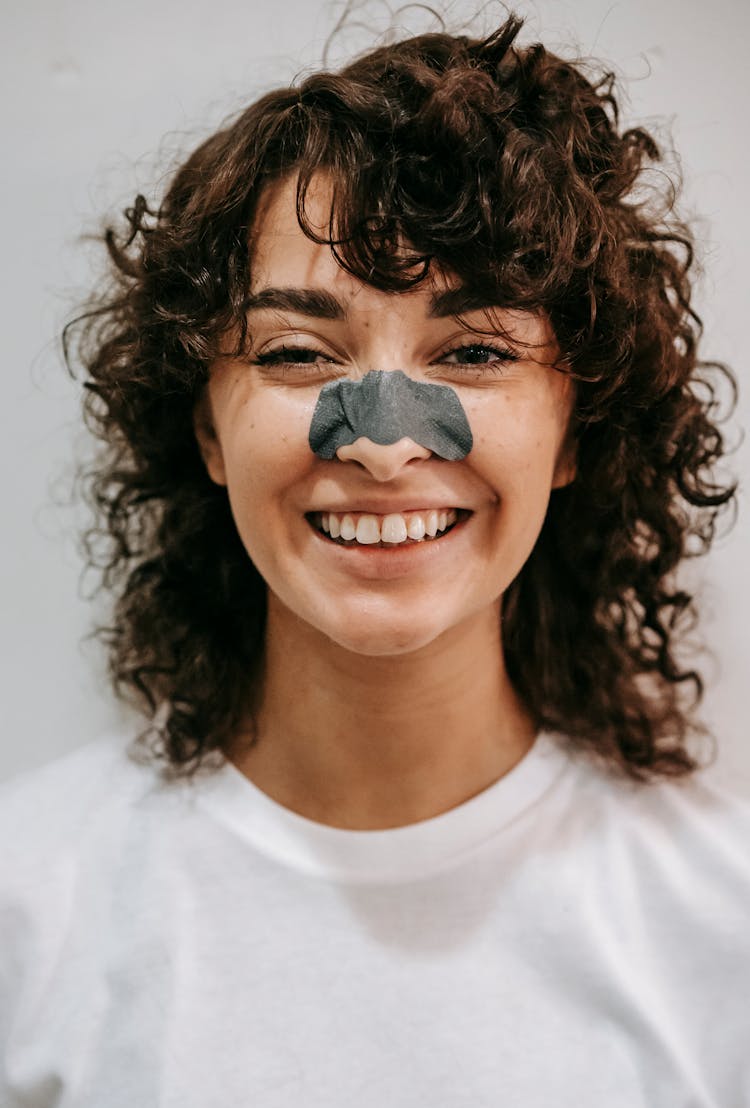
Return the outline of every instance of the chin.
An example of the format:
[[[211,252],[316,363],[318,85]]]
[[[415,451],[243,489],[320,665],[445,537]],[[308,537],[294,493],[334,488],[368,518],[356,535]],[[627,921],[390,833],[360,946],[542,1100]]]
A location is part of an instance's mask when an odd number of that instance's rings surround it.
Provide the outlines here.
[[[362,656],[377,657],[400,656],[413,653],[429,646],[447,629],[443,626],[420,626],[413,618],[400,624],[387,624],[383,621],[364,617],[362,621],[362,626],[355,632],[350,624],[344,628],[321,628],[328,638],[345,650]]]

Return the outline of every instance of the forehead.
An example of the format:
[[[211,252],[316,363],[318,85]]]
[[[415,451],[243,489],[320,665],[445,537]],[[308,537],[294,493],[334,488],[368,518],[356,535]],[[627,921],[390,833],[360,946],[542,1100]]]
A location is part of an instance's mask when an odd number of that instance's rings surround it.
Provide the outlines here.
[[[282,287],[326,288],[348,301],[355,297],[367,300],[367,293],[379,292],[347,272],[339,263],[327,242],[317,243],[301,228],[297,214],[297,176],[293,174],[267,186],[260,198],[249,236],[251,268],[251,293],[266,285]],[[326,239],[330,236],[333,192],[332,179],[322,171],[313,176],[305,196],[304,213],[308,225],[313,232]],[[422,285],[412,291],[428,297],[435,289],[455,285],[450,276],[434,267]]]
[[[450,271],[434,263],[425,279],[414,288],[394,294],[365,283],[342,267],[327,242],[318,243],[301,228],[297,214],[297,177],[292,175],[268,186],[261,196],[249,234],[250,264],[250,297],[269,290],[319,290],[345,308],[344,315],[361,310],[417,310],[426,317],[443,318],[472,308],[471,298]],[[305,216],[312,231],[324,238],[329,237],[333,194],[331,179],[321,172],[314,177],[305,198]]]
[[[486,328],[492,333],[504,333],[534,347],[544,347],[555,341],[548,320],[543,313],[508,309],[464,286],[450,270],[437,264],[432,265],[426,278],[412,289],[396,293],[384,291],[361,281],[341,266],[327,242],[315,242],[300,226],[297,213],[297,175],[292,174],[267,186],[260,198],[249,234],[250,264],[250,299],[260,297],[257,306],[285,307],[295,311],[298,303],[293,290],[304,290],[306,294],[320,292],[339,307],[338,313],[316,306],[310,311],[303,305],[302,314],[314,314],[319,318],[357,318],[366,320],[375,314],[385,325],[384,310],[395,325],[399,318],[412,324],[431,324],[440,319],[465,318],[479,329]],[[331,177],[321,171],[313,177],[305,197],[305,217],[313,232],[326,239],[330,232],[333,190]]]

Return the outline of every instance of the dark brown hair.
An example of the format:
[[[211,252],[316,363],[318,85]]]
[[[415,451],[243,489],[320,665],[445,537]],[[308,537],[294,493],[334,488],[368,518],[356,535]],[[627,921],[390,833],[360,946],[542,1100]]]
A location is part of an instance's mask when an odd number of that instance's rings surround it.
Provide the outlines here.
[[[377,49],[337,72],[320,72],[265,96],[202,144],[175,174],[157,211],[140,196],[126,213],[127,231],[105,233],[116,288],[71,325],[79,342],[67,342],[68,358],[83,366],[86,420],[103,445],[85,486],[97,518],[87,537],[87,555],[114,599],[114,619],[102,631],[117,694],[132,693],[149,716],[159,749],[174,767],[195,768],[209,751],[225,748],[257,689],[265,620],[265,585],[239,540],[225,490],[209,481],[195,441],[191,417],[222,334],[244,325],[249,275],[249,230],[263,187],[293,172],[299,173],[298,211],[303,227],[305,190],[316,171],[329,170],[336,189],[329,240],[342,267],[379,289],[411,288],[436,264],[503,306],[545,311],[564,355],[560,367],[576,380],[577,478],[553,494],[537,546],[503,598],[503,637],[509,675],[538,726],[564,732],[576,743],[639,780],[690,772],[698,766],[688,740],[702,731],[693,714],[702,691],[701,676],[678,659],[678,647],[695,620],[693,597],[674,581],[681,560],[709,548],[717,514],[735,495],[712,471],[724,448],[717,424],[717,382],[730,371],[696,358],[701,323],[690,305],[691,236],[673,215],[674,188],[664,175],[660,192],[638,190],[644,172],[660,155],[649,132],[620,128],[612,75],[595,78],[537,45],[515,44],[521,21],[513,17],[486,39],[428,33]]]

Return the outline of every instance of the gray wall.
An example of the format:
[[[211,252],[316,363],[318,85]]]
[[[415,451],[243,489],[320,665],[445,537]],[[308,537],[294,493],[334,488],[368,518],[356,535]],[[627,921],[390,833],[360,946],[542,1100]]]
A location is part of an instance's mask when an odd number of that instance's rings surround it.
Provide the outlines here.
[[[255,1],[135,0],[124,6],[105,0],[32,0],[27,4],[4,5],[0,72],[3,137],[3,352],[2,459],[6,516],[2,552],[2,730],[0,777],[42,762],[129,720],[110,698],[96,644],[81,644],[95,613],[82,596],[75,514],[61,503],[85,439],[79,428],[77,392],[62,367],[57,339],[61,326],[92,282],[96,255],[80,236],[97,228],[103,215],[122,208],[229,112],[267,88],[319,63],[324,42],[342,7],[313,0]],[[750,32],[750,6],[742,0],[717,0],[708,8],[694,0],[541,0],[534,4],[519,1],[515,9],[529,17],[525,36],[608,60],[628,83],[630,118],[670,129],[682,158],[686,212],[696,219],[705,268],[696,303],[706,323],[705,352],[731,363],[744,382],[750,225],[747,202],[749,83],[745,52]],[[720,740],[716,775],[750,794],[750,743],[746,739],[750,700],[746,649],[750,599],[742,553],[748,549],[748,513],[742,509],[738,524],[701,566],[690,570],[703,595],[704,632],[712,645],[704,713]],[[351,31],[339,42],[339,52],[366,47],[373,39]],[[366,11],[375,28],[387,23],[385,5],[372,0]],[[731,461],[742,481],[749,471],[747,445]],[[747,422],[750,398],[746,389],[731,437]],[[469,16],[473,7],[463,2],[449,5],[454,22]],[[414,30],[424,26],[417,12],[407,22]]]

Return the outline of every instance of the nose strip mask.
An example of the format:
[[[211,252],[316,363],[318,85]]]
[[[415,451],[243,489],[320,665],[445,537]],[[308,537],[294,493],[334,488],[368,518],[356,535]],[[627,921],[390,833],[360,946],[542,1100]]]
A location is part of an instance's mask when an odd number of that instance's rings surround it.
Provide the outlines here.
[[[446,460],[461,460],[472,450],[473,438],[466,414],[455,391],[448,386],[414,380],[401,370],[368,372],[359,380],[341,379],[323,386],[312,418],[308,443],[315,454],[326,460],[333,459],[340,447],[352,444],[361,436],[381,445],[390,445],[406,437]]]

